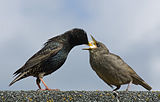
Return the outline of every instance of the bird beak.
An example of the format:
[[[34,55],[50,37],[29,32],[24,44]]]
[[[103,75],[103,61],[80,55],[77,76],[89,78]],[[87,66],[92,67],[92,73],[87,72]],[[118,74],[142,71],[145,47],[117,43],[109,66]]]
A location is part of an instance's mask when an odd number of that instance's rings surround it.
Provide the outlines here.
[[[90,35],[92,39],[92,40],[96,46],[97,41],[95,39],[92,35]]]
[[[85,48],[81,50],[91,50],[92,49],[91,46],[92,46],[91,42],[88,42],[88,44],[89,48]]]
[[[92,35],[91,34],[92,41],[88,42],[88,44],[89,48],[85,48],[82,50],[91,50],[95,48],[97,48],[96,43],[96,41]]]

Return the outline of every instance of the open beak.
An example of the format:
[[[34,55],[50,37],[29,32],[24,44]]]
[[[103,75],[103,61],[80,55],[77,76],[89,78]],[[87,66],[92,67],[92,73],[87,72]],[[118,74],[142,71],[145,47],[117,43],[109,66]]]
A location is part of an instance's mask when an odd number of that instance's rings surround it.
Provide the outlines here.
[[[91,42],[88,42],[88,44],[89,48],[85,48],[81,50],[91,50],[92,49],[91,46],[92,46]]]
[[[91,34],[92,41],[88,42],[88,44],[89,48],[85,48],[82,50],[91,50],[95,48],[97,48],[96,43],[96,41],[92,35]]]
[[[95,39],[92,35],[90,35],[94,44],[95,46],[97,42]]]

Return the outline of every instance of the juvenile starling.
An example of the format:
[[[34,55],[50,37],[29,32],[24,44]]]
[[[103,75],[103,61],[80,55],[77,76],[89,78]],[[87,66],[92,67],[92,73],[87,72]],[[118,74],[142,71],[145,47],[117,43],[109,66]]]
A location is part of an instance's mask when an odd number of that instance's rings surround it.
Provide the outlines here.
[[[123,84],[128,84],[126,91],[128,91],[130,83],[131,84],[140,85],[147,89],[147,90],[151,90],[152,88],[139,76],[137,74],[131,67],[127,64],[118,56],[112,53],[110,53],[106,46],[102,43],[97,41],[91,36],[93,41],[89,42],[89,44],[90,48],[86,48],[83,50],[89,50],[90,56],[90,63],[92,68],[102,80],[106,83],[112,88],[113,88],[113,85],[117,87],[112,91],[115,91],[119,89]]]
[[[71,30],[70,30],[66,32],[63,34],[57,36],[50,39],[45,43],[43,48],[35,54],[19,69],[14,73],[15,76],[18,75],[9,85],[10,86],[16,82],[20,80],[29,76],[33,76],[37,78],[36,81],[37,84],[40,90],[50,90],[44,82],[43,79],[43,77],[50,74],[60,68],[64,63],[68,55],[68,54],[72,48],[78,45],[84,44],[88,44],[88,40],[87,35],[85,31],[81,29],[76,28]],[[41,80],[44,85],[46,89],[41,89],[41,88],[40,84]]]

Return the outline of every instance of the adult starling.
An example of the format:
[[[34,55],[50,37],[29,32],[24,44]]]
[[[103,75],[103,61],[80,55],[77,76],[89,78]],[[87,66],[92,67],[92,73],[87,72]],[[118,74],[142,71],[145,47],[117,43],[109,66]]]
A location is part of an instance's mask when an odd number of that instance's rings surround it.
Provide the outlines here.
[[[88,40],[87,35],[85,31],[81,29],[76,28],[71,30],[70,30],[66,32],[63,34],[57,36],[50,39],[45,43],[43,48],[35,54],[19,69],[14,73],[15,76],[18,75],[9,85],[10,86],[16,82],[20,80],[29,76],[33,76],[37,78],[36,81],[37,84],[40,90],[50,90],[44,82],[43,79],[43,77],[50,74],[60,68],[64,63],[68,55],[68,54],[72,48],[78,45],[84,44],[88,44]],[[40,84],[41,80],[44,85],[46,89],[41,89],[41,88]]]
[[[109,52],[109,51],[106,46],[102,43],[97,41],[91,36],[93,41],[89,42],[89,44],[90,48],[86,48],[83,50],[89,50],[90,56],[90,63],[92,68],[102,80],[106,83],[112,88],[113,88],[113,85],[117,87],[112,91],[115,91],[119,89],[123,84],[128,84],[126,91],[128,91],[130,83],[131,84],[140,85],[147,89],[147,90],[151,90],[152,88],[139,76],[137,74],[131,67],[122,60],[119,56]]]

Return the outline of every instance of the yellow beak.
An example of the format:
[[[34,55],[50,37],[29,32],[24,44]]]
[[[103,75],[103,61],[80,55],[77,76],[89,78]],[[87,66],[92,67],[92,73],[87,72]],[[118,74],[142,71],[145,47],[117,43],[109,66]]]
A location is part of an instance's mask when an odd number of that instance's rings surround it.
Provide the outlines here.
[[[92,41],[88,42],[88,44],[89,48],[85,48],[82,50],[91,50],[96,47],[96,41],[92,35],[90,35],[92,39]],[[94,46],[94,47],[93,48],[93,46]]]
[[[91,42],[88,42],[88,44],[89,48],[84,48],[81,50],[91,50],[92,49],[91,46],[92,46]]]
[[[90,35],[92,39],[92,40],[96,46],[97,41],[95,39],[92,35]]]

